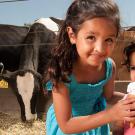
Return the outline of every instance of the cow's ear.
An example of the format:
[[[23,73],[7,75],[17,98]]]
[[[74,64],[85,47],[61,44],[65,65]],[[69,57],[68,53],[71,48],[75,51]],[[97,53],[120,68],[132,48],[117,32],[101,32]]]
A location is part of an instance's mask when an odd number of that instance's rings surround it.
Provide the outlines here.
[[[67,27],[67,31],[71,44],[76,44],[76,36],[71,27]]]
[[[64,20],[53,17],[50,17],[50,19],[54,21],[58,26],[61,26]]]

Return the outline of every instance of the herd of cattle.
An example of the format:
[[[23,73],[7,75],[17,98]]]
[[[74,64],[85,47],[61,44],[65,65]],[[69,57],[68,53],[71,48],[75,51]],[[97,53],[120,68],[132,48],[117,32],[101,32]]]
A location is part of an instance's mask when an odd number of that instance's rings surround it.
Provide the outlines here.
[[[42,96],[45,96],[45,95],[42,94],[42,78],[48,62],[50,58],[50,52],[53,46],[57,44],[55,42],[59,28],[59,27],[62,22],[61,20],[54,18],[50,17],[52,18],[42,18],[38,20],[35,21],[30,27],[7,25],[0,25],[0,76],[0,80],[3,78],[8,82],[10,87],[16,95],[18,101],[20,105],[21,113],[21,117],[23,121],[34,119],[38,116],[37,115],[38,111],[42,111],[39,106],[46,104],[44,100],[41,100]],[[46,97],[42,97],[45,98],[50,98],[46,96]],[[42,102],[41,104],[39,103]]]

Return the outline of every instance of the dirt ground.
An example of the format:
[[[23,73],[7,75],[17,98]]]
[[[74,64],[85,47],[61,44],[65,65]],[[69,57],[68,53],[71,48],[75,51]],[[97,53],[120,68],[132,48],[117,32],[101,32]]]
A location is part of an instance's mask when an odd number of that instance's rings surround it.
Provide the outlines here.
[[[25,122],[25,123],[20,120],[19,118],[15,118],[12,116],[11,115],[0,112],[0,135],[45,135],[45,121],[38,120],[29,122]]]

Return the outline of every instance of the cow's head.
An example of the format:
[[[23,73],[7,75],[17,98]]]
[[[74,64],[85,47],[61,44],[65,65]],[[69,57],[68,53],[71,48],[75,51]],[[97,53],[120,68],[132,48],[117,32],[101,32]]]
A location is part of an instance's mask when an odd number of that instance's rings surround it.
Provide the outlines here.
[[[39,93],[40,85],[39,86],[41,79],[32,72],[30,71],[26,71],[21,74],[19,73],[16,77],[17,91],[18,89],[17,98],[18,99],[21,109],[21,116],[23,121],[28,120],[32,120],[37,118],[37,113],[36,109],[38,93]]]

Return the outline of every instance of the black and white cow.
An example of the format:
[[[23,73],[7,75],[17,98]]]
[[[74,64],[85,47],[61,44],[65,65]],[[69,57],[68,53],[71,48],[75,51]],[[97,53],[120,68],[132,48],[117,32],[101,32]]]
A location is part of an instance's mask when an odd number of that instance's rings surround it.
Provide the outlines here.
[[[42,94],[40,90],[42,85],[41,84],[42,76],[46,67],[47,64],[50,57],[50,52],[53,46],[56,44],[55,41],[58,30],[59,29],[57,24],[53,21],[52,20],[56,18],[49,19],[51,18],[42,18],[40,19],[35,21],[33,25],[29,28],[25,27],[21,27],[13,26],[8,25],[8,29],[5,29],[5,34],[9,35],[7,36],[2,35],[2,38],[0,34],[0,62],[4,63],[4,69],[2,75],[1,73],[1,77],[5,78],[9,83],[11,87],[14,91],[17,97],[21,110],[21,117],[23,121],[35,119],[37,117],[37,113],[38,111],[42,111],[41,107],[39,107],[40,103],[39,102]],[[4,32],[4,27],[7,27],[7,25],[3,25],[3,28],[1,25],[0,29],[1,31],[2,27]],[[13,27],[13,29],[9,29]]]

